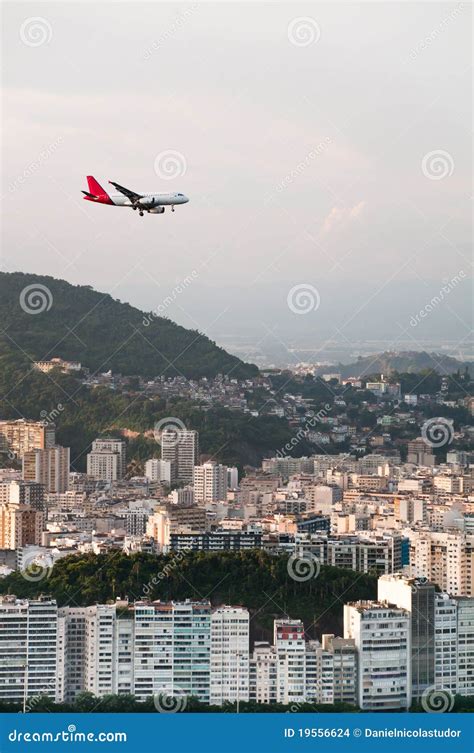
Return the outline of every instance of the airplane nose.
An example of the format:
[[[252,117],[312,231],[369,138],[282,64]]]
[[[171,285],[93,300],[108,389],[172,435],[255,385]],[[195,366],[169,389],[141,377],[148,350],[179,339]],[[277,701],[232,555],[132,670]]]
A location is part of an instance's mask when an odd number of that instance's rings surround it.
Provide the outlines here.
[[[189,201],[189,198],[186,196],[183,197],[183,202],[186,203],[190,202]]]

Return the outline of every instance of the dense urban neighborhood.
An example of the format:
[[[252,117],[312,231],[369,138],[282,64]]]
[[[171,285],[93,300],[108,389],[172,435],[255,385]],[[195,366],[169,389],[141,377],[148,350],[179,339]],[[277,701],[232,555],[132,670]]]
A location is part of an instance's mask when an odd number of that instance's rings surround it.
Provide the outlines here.
[[[335,370],[321,373],[321,364],[300,364],[292,371],[272,369],[239,380],[230,374],[188,379],[183,376],[149,378],[94,371],[60,356],[35,362],[25,378],[32,388],[25,402],[32,419],[12,417],[6,399],[0,426],[0,611],[1,703],[72,704],[119,695],[145,705],[154,697],[200,709],[235,704],[304,710],[318,706],[369,711],[425,708],[433,694],[441,693],[447,708],[474,695],[473,653],[474,605],[474,478],[471,380],[467,367],[452,374],[395,372],[344,378]],[[74,407],[75,396],[92,408],[90,425]],[[71,448],[66,441],[82,417],[82,422]],[[62,391],[62,402],[43,402]],[[127,410],[108,413],[124,400]]]

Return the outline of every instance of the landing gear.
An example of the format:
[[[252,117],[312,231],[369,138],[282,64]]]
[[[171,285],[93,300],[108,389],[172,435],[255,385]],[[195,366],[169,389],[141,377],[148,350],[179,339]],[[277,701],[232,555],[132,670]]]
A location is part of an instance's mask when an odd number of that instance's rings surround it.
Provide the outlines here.
[[[175,208],[173,204],[171,207],[171,211],[174,212],[175,210]]]
[[[144,213],[143,212],[143,211],[142,212],[140,209],[139,214],[142,218]]]

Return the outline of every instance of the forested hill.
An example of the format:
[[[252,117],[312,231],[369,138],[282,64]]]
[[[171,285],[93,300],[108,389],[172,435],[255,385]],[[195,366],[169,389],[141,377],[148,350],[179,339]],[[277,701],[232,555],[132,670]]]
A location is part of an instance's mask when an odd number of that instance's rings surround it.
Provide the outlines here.
[[[320,638],[323,633],[343,634],[343,603],[376,597],[377,581],[375,574],[362,574],[349,569],[322,566],[307,580],[295,581],[290,575],[291,567],[286,556],[273,556],[261,550],[243,552],[194,552],[182,553],[177,568],[174,560],[176,553],[156,556],[139,552],[130,556],[117,551],[97,556],[90,554],[73,555],[57,561],[47,580],[32,581],[17,571],[0,580],[0,593],[10,593],[22,598],[33,598],[45,591],[56,598],[59,605],[87,606],[126,597],[132,602],[139,599],[181,600],[188,599],[199,600],[208,594],[213,605],[230,604],[247,606],[251,615],[251,640],[272,640],[273,619],[287,616],[304,621],[307,636]]]
[[[435,371],[441,375],[450,375],[459,370],[463,371],[467,368],[472,377],[474,373],[474,363],[461,361],[445,354],[414,351],[402,351],[400,352],[387,352],[361,357],[354,363],[320,367],[317,372],[319,374],[337,372],[344,378],[355,377],[355,378],[372,376],[382,373],[386,376],[390,376],[393,372],[404,373],[422,373],[428,371]]]
[[[33,359],[59,357],[80,362],[92,371],[111,371],[127,375],[137,375],[150,378],[162,374],[169,376],[181,374],[189,378],[212,377],[219,373],[230,373],[238,379],[257,374],[257,368],[229,354],[201,333],[186,329],[165,318],[145,313],[136,308],[86,286],[76,286],[52,277],[29,274],[0,272],[0,322],[8,337],[0,341],[0,350],[13,342]],[[155,313],[166,311],[166,307],[162,305]]]

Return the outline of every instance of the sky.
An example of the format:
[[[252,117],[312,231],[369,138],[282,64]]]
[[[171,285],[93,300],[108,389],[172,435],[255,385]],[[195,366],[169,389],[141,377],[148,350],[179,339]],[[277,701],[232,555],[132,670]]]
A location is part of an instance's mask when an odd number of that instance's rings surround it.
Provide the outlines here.
[[[296,345],[317,349],[329,341],[352,347],[355,341],[382,341],[390,349],[449,341],[452,351],[470,349],[472,228],[472,45],[470,4],[421,2],[234,3],[86,2],[7,2],[3,4],[2,192],[3,210],[1,269],[52,275],[76,284],[87,284],[146,310],[155,310],[230,347],[239,342],[290,350]],[[88,173],[105,186],[110,179],[138,191],[180,191],[191,201],[163,215],[145,215],[82,201]]]

